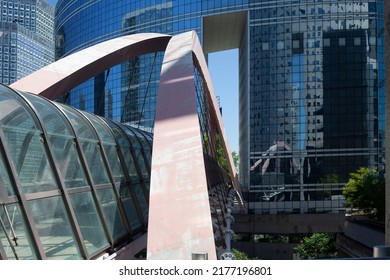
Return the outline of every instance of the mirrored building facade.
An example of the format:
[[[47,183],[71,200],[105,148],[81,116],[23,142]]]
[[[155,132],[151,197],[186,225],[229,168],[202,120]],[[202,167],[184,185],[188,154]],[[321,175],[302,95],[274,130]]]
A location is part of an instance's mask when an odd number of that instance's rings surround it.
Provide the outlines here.
[[[0,8],[1,12],[0,17],[0,82],[6,84],[10,84],[47,65],[54,61],[54,7],[44,0],[14,0],[10,1],[0,1]]]
[[[240,178],[242,186],[248,190],[249,211],[257,213],[318,213],[343,211],[346,205],[342,195],[342,189],[350,173],[361,166],[384,170],[384,132],[385,112],[383,28],[383,0],[348,0],[332,1],[324,0],[298,1],[294,0],[270,1],[241,0],[135,1],[70,1],[60,0],[56,7],[56,57],[60,58],[91,45],[118,36],[142,32],[155,32],[173,34],[195,29],[202,42],[205,54],[233,48],[239,48],[239,105]],[[121,122],[152,130],[159,73],[163,54],[155,53],[136,58],[119,66],[109,69],[70,92],[62,101],[82,109]]]
[[[66,105],[53,102],[38,96],[13,90],[4,86],[0,86],[0,252],[0,259],[95,259],[119,246],[122,246],[146,231],[148,218],[148,202],[150,179],[151,149],[152,138],[151,134],[107,119],[74,109]]]

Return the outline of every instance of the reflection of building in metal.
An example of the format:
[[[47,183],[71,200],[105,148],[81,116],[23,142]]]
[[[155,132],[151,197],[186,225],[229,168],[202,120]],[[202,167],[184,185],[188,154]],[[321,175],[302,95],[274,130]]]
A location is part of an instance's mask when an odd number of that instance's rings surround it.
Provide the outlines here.
[[[224,251],[230,239],[225,231],[226,219],[232,215],[225,211],[228,195],[240,198],[240,191],[230,151],[226,143],[222,121],[203,54],[195,32],[190,32],[171,37],[159,34],[141,34],[126,36],[101,43],[62,59],[13,84],[14,91],[2,86],[0,93],[1,147],[0,176],[0,259],[95,259],[109,255],[108,258],[131,258],[148,244],[148,259],[191,259],[192,254],[207,253],[208,258],[213,259],[232,254]],[[154,135],[137,129],[23,92],[27,91],[53,99],[64,95],[72,88],[112,66],[156,50],[165,52],[160,82]],[[224,156],[226,169],[222,170],[221,151]],[[153,162],[150,154],[153,147]]]
[[[246,0],[224,1],[148,1],[102,0],[85,7],[80,1],[70,6],[64,0],[57,5],[57,36],[65,38],[61,55],[66,56],[97,41],[122,35],[143,32],[155,32],[174,34],[189,30],[196,30],[200,37],[206,54],[234,48],[239,48],[239,105],[240,181],[248,191],[249,209],[257,213],[279,213],[336,212],[344,210],[344,199],[339,199],[349,173],[362,165],[369,167],[379,165],[383,170],[384,115],[383,16],[383,0],[300,1],[286,0],[274,1]],[[150,69],[160,70],[162,57],[159,52],[124,65],[121,70],[111,70],[106,85],[113,95],[113,118],[143,126],[151,125],[154,114],[158,80],[159,76],[148,75]],[[270,177],[268,183],[258,184],[259,172],[251,172],[250,167],[262,157],[262,153],[279,140],[291,147],[295,159],[299,162],[300,168],[273,175],[266,171],[262,178]],[[85,95],[86,99],[83,104],[88,111],[94,112],[93,83],[89,82],[73,90],[67,101],[74,106],[79,107],[79,95]],[[262,191],[266,192],[272,188],[285,189],[291,196],[281,196],[266,203],[257,199]],[[107,17],[107,6],[117,16]],[[135,108],[126,112],[121,108]],[[97,23],[96,17],[104,19]],[[337,177],[337,182],[328,179]]]
[[[299,181],[300,165],[298,160],[293,157],[292,150],[284,141],[278,141],[261,155],[260,159],[253,164],[250,169],[252,171],[259,169],[259,177],[257,177],[258,182],[253,182],[253,184],[269,186],[266,191],[262,188],[263,193],[262,200],[269,201],[276,196],[284,192],[284,186],[285,180],[289,183],[293,183],[294,180]]]

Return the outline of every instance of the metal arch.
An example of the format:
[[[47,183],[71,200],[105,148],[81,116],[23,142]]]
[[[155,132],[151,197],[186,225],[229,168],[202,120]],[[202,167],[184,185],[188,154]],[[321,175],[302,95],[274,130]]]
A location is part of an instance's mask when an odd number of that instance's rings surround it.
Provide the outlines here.
[[[212,224],[205,166],[202,143],[202,138],[197,109],[194,66],[196,66],[208,91],[209,110],[210,118],[215,118],[217,127],[220,132],[224,151],[228,158],[228,163],[234,188],[241,193],[230,150],[227,144],[224,128],[214,92],[210,76],[200,43],[195,32],[191,31],[172,37],[166,49],[161,72],[159,89],[157,97],[156,112],[153,142],[153,157],[151,173],[150,205],[149,214],[148,245],[148,259],[191,259],[192,253],[207,252],[210,259],[217,259]]]
[[[63,95],[78,85],[102,72],[108,68],[112,67],[132,58],[146,54],[160,51],[164,51],[172,36],[155,33],[141,33],[120,37],[97,44],[65,57],[21,79],[9,86],[15,89],[41,95],[53,100]]]

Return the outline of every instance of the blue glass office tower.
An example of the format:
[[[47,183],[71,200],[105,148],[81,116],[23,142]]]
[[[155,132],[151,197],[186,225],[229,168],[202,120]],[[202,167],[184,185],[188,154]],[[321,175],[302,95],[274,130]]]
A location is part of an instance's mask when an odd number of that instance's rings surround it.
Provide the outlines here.
[[[249,210],[258,213],[310,213],[337,212],[345,209],[345,202],[341,194],[349,173],[362,166],[384,169],[384,132],[385,112],[383,28],[383,1],[365,0],[313,0],[309,1],[285,0],[256,1],[252,0],[204,1],[194,0],[182,1],[124,1],[92,0],[64,1],[60,0],[56,7],[56,56],[59,58],[98,42],[122,35],[143,32],[155,32],[173,34],[195,29],[203,43],[205,54],[233,48],[239,48],[239,103],[240,179],[243,187],[248,189]],[[81,109],[93,112],[116,120],[152,130],[158,75],[161,66],[162,52],[137,58],[113,68],[90,80],[68,94],[64,101]]]

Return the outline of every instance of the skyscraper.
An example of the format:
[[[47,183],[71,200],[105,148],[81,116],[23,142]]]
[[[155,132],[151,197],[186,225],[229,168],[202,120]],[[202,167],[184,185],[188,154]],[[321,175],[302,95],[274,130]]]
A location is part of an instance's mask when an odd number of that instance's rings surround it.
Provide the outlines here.
[[[5,84],[10,84],[54,61],[54,8],[44,0],[13,0],[11,1],[1,1],[0,34],[0,81]]]
[[[56,56],[59,58],[91,45],[114,37],[141,32],[154,32],[174,34],[189,30],[196,30],[201,39],[205,54],[235,48],[239,48],[239,106],[240,178],[242,186],[248,190],[249,211],[257,213],[308,213],[337,212],[345,209],[345,202],[341,194],[349,173],[362,166],[384,169],[384,100],[383,0],[301,1],[290,0],[276,1],[235,0],[223,1],[113,1],[103,0],[99,1],[59,1],[56,12]],[[70,92],[64,102],[104,116],[109,116],[116,120],[152,130],[158,77],[163,53],[156,53],[135,59],[106,71]]]

